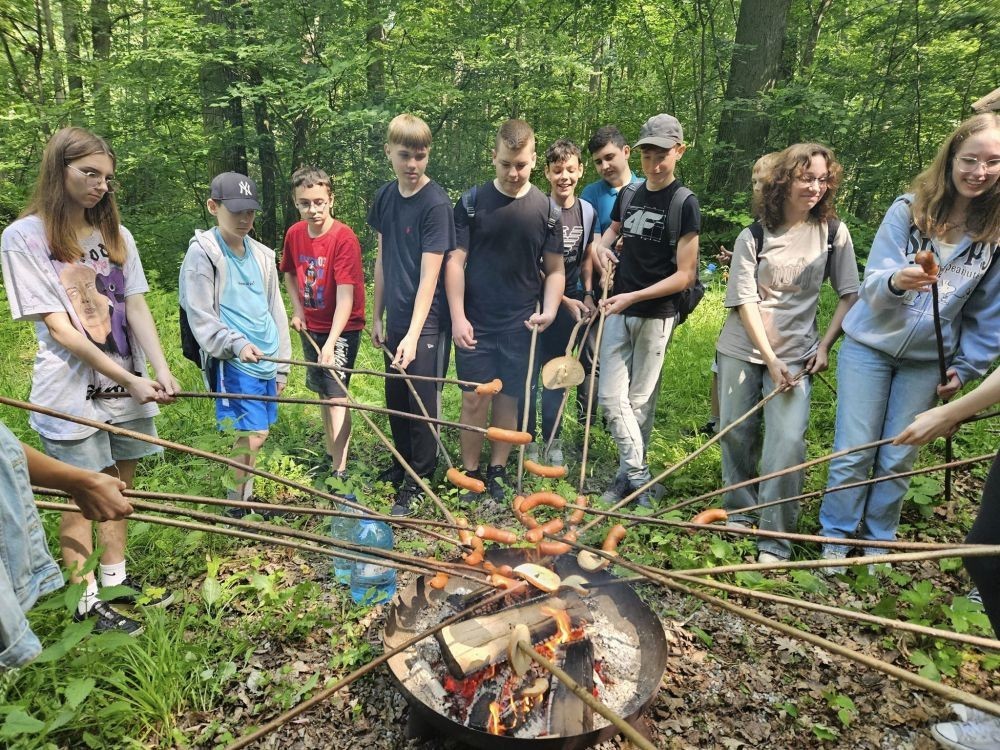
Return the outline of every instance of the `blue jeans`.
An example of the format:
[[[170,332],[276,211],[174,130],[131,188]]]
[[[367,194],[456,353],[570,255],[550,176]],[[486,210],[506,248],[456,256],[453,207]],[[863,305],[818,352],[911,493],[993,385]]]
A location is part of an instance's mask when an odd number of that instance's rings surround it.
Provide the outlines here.
[[[810,410],[811,382],[806,376],[791,390],[778,395],[723,437],[721,441],[723,484],[730,485],[802,463],[805,457],[805,436]],[[721,429],[738,420],[775,387],[765,365],[748,362],[719,353],[717,357]],[[803,482],[803,472],[798,471],[728,492],[723,504],[732,519],[750,522],[750,517],[739,513],[742,508],[800,494]],[[799,504],[796,500],[760,510],[758,528],[780,532],[797,531]],[[761,538],[757,548],[787,560],[791,555],[791,543],[785,540]],[[802,369],[801,365],[788,365],[793,375]]]
[[[617,445],[619,454],[619,474],[627,476],[633,486],[649,481],[651,477],[646,461],[646,452],[652,431],[664,355],[675,326],[675,318],[646,318],[623,315],[611,315],[606,318],[600,350],[600,366],[599,401],[604,412],[607,429]]]
[[[834,452],[895,436],[911,423],[915,415],[932,407],[937,399],[936,386],[940,380],[937,361],[918,361],[895,358],[846,336],[840,350],[838,361],[838,392]],[[830,493],[825,496],[820,511],[821,533],[826,536],[884,541],[895,539],[902,503],[910,480],[903,478]],[[833,460],[830,465],[827,485],[828,489],[843,484],[910,470],[917,456],[918,447],[889,445],[852,453]]]
[[[0,422],[0,670],[21,666],[37,656],[42,649],[38,639],[30,629],[24,614],[39,597],[61,587],[63,583],[61,572],[48,550],[44,533],[31,490],[26,459],[21,445],[4,425]]]

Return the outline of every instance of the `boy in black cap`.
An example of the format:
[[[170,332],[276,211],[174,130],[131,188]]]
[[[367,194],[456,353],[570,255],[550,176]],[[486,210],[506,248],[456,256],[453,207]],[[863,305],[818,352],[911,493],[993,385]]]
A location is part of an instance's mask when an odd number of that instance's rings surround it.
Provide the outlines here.
[[[611,212],[611,224],[601,238],[597,256],[602,270],[612,263],[616,266],[613,293],[601,306],[607,317],[600,350],[600,372],[599,397],[608,429],[619,448],[619,471],[603,499],[607,502],[618,502],[652,478],[645,458],[654,419],[663,359],[677,319],[679,294],[696,283],[700,213],[698,199],[675,178],[674,170],[685,150],[681,124],[670,114],[659,114],[646,121],[634,148],[641,150],[641,167],[647,181],[621,189]],[[671,205],[678,195],[676,216],[680,227],[670,227]],[[625,241],[620,257],[611,249],[620,233]],[[638,504],[649,505],[647,492],[636,497]]]
[[[217,221],[217,227],[208,231],[195,231],[180,269],[179,301],[200,349],[207,388],[216,392],[267,395],[281,394],[287,380],[288,366],[260,360],[264,356],[288,359],[291,354],[286,311],[280,294],[274,251],[249,237],[258,205],[256,184],[250,177],[230,171],[213,178],[207,208]],[[220,424],[228,419],[240,434],[233,451],[236,459],[251,467],[278,413],[275,402],[220,398],[216,402],[216,417]],[[236,486],[227,493],[230,500],[248,500],[252,490],[252,478],[242,471],[236,471]],[[226,513],[237,518],[245,513],[235,507]]]

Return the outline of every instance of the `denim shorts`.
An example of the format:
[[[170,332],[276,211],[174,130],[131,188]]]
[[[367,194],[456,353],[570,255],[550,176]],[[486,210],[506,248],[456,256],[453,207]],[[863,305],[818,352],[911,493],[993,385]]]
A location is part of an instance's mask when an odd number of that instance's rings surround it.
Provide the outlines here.
[[[136,460],[163,452],[161,447],[138,439],[115,434],[100,429],[88,437],[76,440],[53,440],[40,435],[44,452],[50,456],[76,467],[96,471],[101,471],[121,460]],[[143,417],[114,425],[153,437],[157,436],[153,417]]]
[[[232,421],[232,428],[239,431],[256,432],[267,432],[277,419],[277,403],[272,401],[259,401],[241,398],[237,399],[217,398],[216,403],[216,416],[220,430],[224,427],[223,422],[228,419]],[[218,369],[218,391],[225,393],[275,396],[277,391],[275,378],[263,379],[252,376],[234,367],[230,361],[224,360]]]

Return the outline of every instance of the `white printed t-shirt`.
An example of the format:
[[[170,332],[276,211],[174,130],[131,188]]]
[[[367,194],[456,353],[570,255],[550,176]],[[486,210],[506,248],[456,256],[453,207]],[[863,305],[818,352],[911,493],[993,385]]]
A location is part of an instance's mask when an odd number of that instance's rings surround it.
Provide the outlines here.
[[[4,280],[13,320],[33,320],[38,344],[32,378],[30,402],[74,415],[108,423],[118,423],[158,414],[156,403],[140,404],[132,398],[92,399],[93,394],[103,392],[127,392],[123,387],[94,370],[54,340],[42,319],[44,315],[55,312],[66,312],[74,326],[125,370],[146,377],[145,357],[128,325],[125,304],[126,297],[147,292],[148,286],[133,237],[124,227],[119,227],[128,250],[125,263],[122,267],[110,262],[98,230],[80,242],[85,254],[80,262],[66,264],[52,259],[41,218],[33,215],[17,220],[5,229],[0,240]],[[40,435],[53,440],[78,440],[95,433],[98,429],[32,412],[29,423]]]

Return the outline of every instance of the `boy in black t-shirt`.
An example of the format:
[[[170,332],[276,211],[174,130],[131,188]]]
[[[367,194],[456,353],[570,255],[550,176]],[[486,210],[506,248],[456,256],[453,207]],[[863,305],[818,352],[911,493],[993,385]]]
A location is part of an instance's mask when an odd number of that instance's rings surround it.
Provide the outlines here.
[[[676,322],[678,293],[694,285],[697,275],[700,212],[697,198],[691,194],[683,204],[677,247],[671,251],[667,226],[668,206],[681,184],[674,174],[675,167],[685,150],[682,127],[672,115],[662,114],[650,118],[643,126],[635,148],[641,149],[641,165],[647,181],[635,190],[622,216],[622,190],[611,213],[612,223],[601,239],[597,257],[602,268],[616,264],[613,294],[601,306],[607,317],[601,344],[599,397],[608,429],[619,448],[619,471],[603,499],[615,504],[652,478],[645,458],[652,429],[664,355]],[[619,259],[611,248],[620,232],[625,242]],[[649,505],[648,493],[643,493],[635,499],[640,505]]]
[[[519,406],[523,406],[532,327],[543,331],[555,317],[565,285],[560,225],[550,221],[549,199],[528,181],[536,160],[534,132],[526,122],[516,119],[505,122],[498,131],[492,158],[497,178],[472,190],[455,205],[456,248],[446,260],[446,292],[450,309],[458,378],[483,383],[498,377],[503,381],[502,391],[495,396],[481,396],[470,390],[463,391],[461,422],[485,428],[492,407],[492,426],[517,429]],[[485,477],[491,497],[498,502],[505,498],[505,466],[511,450],[509,443],[491,443],[490,461]],[[459,432],[463,467],[469,475],[480,479],[479,462],[484,436],[468,431]],[[541,313],[533,312],[545,288]],[[466,502],[477,498],[473,495],[465,495]]]
[[[449,349],[447,308],[439,278],[444,255],[456,246],[450,199],[443,189],[425,174],[431,145],[431,131],[424,121],[410,114],[400,114],[389,123],[385,150],[397,179],[379,188],[366,221],[378,234],[378,248],[375,267],[373,342],[378,348],[384,343],[394,356],[385,355],[386,370],[396,366],[413,375],[444,376]],[[389,416],[395,448],[419,476],[430,477],[435,471],[437,446],[432,427],[424,422]],[[410,515],[412,501],[420,495],[419,487],[394,458],[392,466],[379,477],[393,483],[397,490],[392,515]],[[420,415],[420,409],[404,380],[386,378],[385,383],[386,406],[392,409]],[[411,381],[430,417],[438,417],[441,392],[435,382]]]

